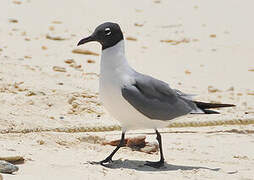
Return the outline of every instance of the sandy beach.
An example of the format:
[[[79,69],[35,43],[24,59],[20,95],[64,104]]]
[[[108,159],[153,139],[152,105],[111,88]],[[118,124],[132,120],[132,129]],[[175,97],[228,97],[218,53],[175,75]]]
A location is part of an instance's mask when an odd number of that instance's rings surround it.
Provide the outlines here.
[[[140,72],[145,73],[169,83],[172,88],[176,88],[186,93],[197,94],[194,99],[211,102],[236,104],[236,107],[221,109],[219,115],[184,117],[181,121],[211,122],[248,120],[253,122],[254,116],[254,55],[253,40],[254,23],[249,19],[254,16],[252,1],[202,1],[186,0],[182,1],[162,0],[118,1],[114,0],[102,1],[96,0],[92,1],[80,0],[73,1],[47,0],[42,1],[28,0],[0,1],[0,157],[9,156],[23,156],[26,162],[18,165],[19,171],[12,174],[2,174],[4,180],[19,180],[94,179],[152,179],[156,178],[184,180],[191,179],[221,179],[254,180],[254,124],[246,124],[194,127],[170,128],[161,129],[166,163],[164,167],[159,169],[144,166],[145,160],[156,160],[160,157],[158,151],[150,154],[123,147],[114,158],[114,162],[108,168],[88,162],[103,160],[115,147],[108,145],[102,145],[101,141],[108,141],[120,139],[121,130],[93,132],[95,127],[118,126],[118,122],[105,110],[99,99],[98,84],[100,69],[101,46],[95,42],[80,47],[76,47],[78,41],[91,33],[97,25],[107,21],[119,23],[125,35],[126,55],[131,66]],[[139,130],[127,132],[127,137],[146,136],[146,141],[152,143],[157,142],[152,130]],[[87,133],[87,127],[92,127]]]

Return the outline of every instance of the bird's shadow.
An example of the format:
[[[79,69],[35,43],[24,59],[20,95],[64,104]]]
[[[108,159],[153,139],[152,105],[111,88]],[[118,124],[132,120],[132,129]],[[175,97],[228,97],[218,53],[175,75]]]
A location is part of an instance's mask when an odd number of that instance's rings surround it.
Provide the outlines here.
[[[185,170],[204,169],[210,170],[213,171],[218,171],[221,169],[219,168],[211,168],[199,166],[191,166],[177,165],[169,164],[165,162],[163,167],[157,168],[155,168],[145,165],[146,162],[142,161],[134,160],[116,160],[113,162],[102,166],[112,169],[117,169],[121,168],[128,169],[134,169],[140,171],[170,171]],[[89,162],[92,164],[101,164],[98,162]]]

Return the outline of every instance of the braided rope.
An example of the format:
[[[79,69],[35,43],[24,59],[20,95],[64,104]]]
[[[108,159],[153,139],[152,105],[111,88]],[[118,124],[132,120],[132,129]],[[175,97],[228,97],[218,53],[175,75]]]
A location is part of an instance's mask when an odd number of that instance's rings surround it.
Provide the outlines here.
[[[73,127],[47,128],[31,128],[23,129],[19,130],[11,129],[0,130],[0,134],[17,133],[23,133],[42,132],[64,132],[69,133],[88,132],[97,132],[112,131],[121,130],[121,127],[118,125],[112,125],[108,126],[96,126],[84,127]],[[190,127],[198,127],[213,126],[232,125],[245,125],[254,124],[254,118],[250,118],[248,119],[239,119],[227,120],[207,121],[200,121],[180,122],[173,122],[166,127],[171,128]]]

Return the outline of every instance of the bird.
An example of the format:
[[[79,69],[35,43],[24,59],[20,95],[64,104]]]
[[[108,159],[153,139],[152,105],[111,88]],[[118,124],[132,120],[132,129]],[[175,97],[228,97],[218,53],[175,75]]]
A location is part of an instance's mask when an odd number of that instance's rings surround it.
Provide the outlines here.
[[[100,43],[102,48],[100,66],[99,89],[99,96],[102,103],[106,109],[114,118],[118,120],[122,128],[121,140],[112,153],[99,163],[104,166],[113,162],[112,159],[115,154],[124,144],[125,135],[128,130],[139,129],[154,129],[159,146],[160,156],[160,160],[155,162],[151,161],[146,161],[145,165],[157,168],[164,166],[165,160],[162,147],[162,139],[158,129],[166,126],[174,119],[189,114],[218,114],[219,112],[209,109],[214,108],[233,107],[233,104],[223,104],[203,102],[193,100],[192,95],[184,93],[179,90],[171,88],[168,83],[162,81],[147,75],[138,72],[129,65],[125,55],[125,51],[124,36],[119,24],[112,22],[105,22],[96,27],[93,33],[89,36],[80,40],[77,45],[77,46],[94,41]]]

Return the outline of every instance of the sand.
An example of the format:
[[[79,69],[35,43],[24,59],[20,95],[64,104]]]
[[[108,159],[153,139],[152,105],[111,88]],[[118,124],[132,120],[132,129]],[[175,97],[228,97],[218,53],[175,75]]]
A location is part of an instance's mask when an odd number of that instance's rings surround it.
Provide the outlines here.
[[[189,0],[183,1],[150,0],[130,1],[87,1],[83,0],[69,1],[56,1],[15,0],[11,1],[1,1],[0,6],[1,15],[0,20],[0,108],[0,156],[21,155],[27,160],[19,166],[19,171],[13,175],[3,174],[3,178],[8,180],[59,179],[147,179],[236,179],[249,180],[254,179],[254,156],[253,125],[245,125],[187,128],[161,129],[166,163],[165,168],[155,169],[144,166],[145,160],[158,160],[158,153],[148,154],[123,148],[113,157],[116,161],[108,168],[88,163],[90,161],[101,161],[115,148],[109,145],[104,146],[94,140],[85,138],[114,140],[120,138],[121,131],[76,133],[43,132],[31,133],[2,133],[7,130],[21,131],[25,129],[46,128],[61,128],[112,125],[118,124],[103,107],[98,98],[98,85],[100,57],[100,45],[93,43],[80,47],[86,54],[72,53],[80,39],[90,34],[97,25],[106,21],[112,21],[120,24],[126,38],[126,54],[131,65],[137,70],[168,82],[171,87],[179,89],[187,93],[197,94],[196,99],[212,102],[234,103],[236,107],[221,110],[221,115],[211,116],[193,117],[192,120],[243,119],[254,119],[254,71],[253,38],[254,22],[247,20],[254,15],[252,8],[254,4],[251,0],[243,2],[235,1],[229,2],[216,0],[211,2]],[[152,130],[130,131],[128,136],[146,135],[148,142],[157,142]]]

